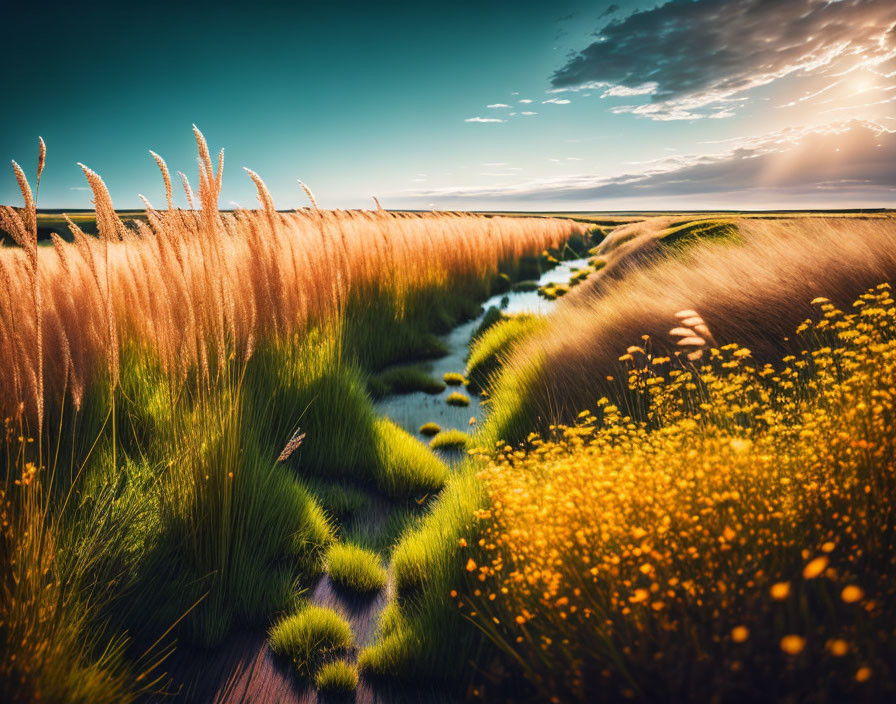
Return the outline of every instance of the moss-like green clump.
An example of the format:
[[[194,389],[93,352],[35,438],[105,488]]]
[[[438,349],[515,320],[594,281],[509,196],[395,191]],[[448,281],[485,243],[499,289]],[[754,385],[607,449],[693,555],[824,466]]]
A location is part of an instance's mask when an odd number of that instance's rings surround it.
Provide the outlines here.
[[[311,476],[302,478],[302,482],[325,510],[329,516],[343,522],[365,508],[369,502],[369,496],[365,491],[353,485],[341,482],[329,482],[320,478]]]
[[[470,405],[470,398],[466,395],[460,392],[454,391],[446,399],[446,403],[453,406],[464,407]]]
[[[443,379],[445,383],[450,386],[460,386],[465,385],[467,381],[463,374],[455,372],[448,372],[443,375]]]
[[[406,365],[390,368],[370,377],[368,381],[368,387],[372,396],[380,398],[390,394],[396,394],[411,393],[420,391],[431,394],[441,393],[445,388],[445,384],[432,376],[419,365]]]
[[[439,425],[433,422],[428,422],[419,427],[418,432],[425,436],[433,436],[440,432],[441,429]]]
[[[687,221],[675,223],[661,234],[659,238],[664,246],[682,249],[699,241],[710,241],[734,243],[742,240],[736,224],[732,220],[714,219]]]
[[[463,677],[471,654],[480,652],[483,640],[481,632],[470,624],[452,599],[446,597],[462,580],[467,561],[459,542],[462,537],[472,544],[478,535],[471,531],[470,516],[486,505],[481,484],[476,477],[477,467],[471,463],[462,467],[455,473],[433,507],[412,530],[407,531],[393,551],[392,565],[396,591],[395,597],[381,613],[376,640],[360,652],[359,669],[372,675],[442,681]]]
[[[447,474],[447,469],[444,463],[436,457],[428,447],[388,419],[382,418],[375,422],[376,450],[378,461],[376,484],[381,491],[394,498],[406,498],[436,491],[443,487]]]
[[[429,444],[432,449],[446,449],[450,450],[463,449],[469,445],[471,438],[468,434],[460,430],[454,429],[448,429],[440,432],[432,438]]]
[[[512,289],[515,292],[529,292],[536,291],[539,286],[538,282],[534,280],[525,280],[516,283]]]
[[[361,594],[368,594],[379,591],[385,587],[387,580],[387,574],[380,561],[379,557],[374,553],[352,544],[341,543],[332,545],[327,553],[326,562],[329,575],[334,584],[345,589]]]
[[[315,676],[315,684],[318,690],[327,692],[340,693],[346,693],[356,690],[358,683],[358,671],[356,666],[344,660],[337,660],[322,665]]]
[[[273,652],[290,660],[302,676],[311,676],[321,659],[329,654],[351,648],[353,644],[353,638],[350,626],[345,619],[333,610],[318,606],[307,606],[299,612],[283,619],[271,628],[269,635],[269,644]]]
[[[570,291],[570,285],[555,283],[553,284],[547,284],[538,289],[538,294],[548,300],[554,300],[564,295]]]

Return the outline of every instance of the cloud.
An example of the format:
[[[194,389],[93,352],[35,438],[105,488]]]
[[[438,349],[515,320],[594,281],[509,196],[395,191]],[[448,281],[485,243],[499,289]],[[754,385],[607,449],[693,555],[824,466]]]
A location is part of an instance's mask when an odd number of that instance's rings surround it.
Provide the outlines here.
[[[527,116],[539,114],[537,112],[533,111],[524,111],[519,114]]]
[[[486,106],[489,108],[510,108],[511,106],[507,104],[501,103],[496,103],[494,104],[490,104]]]
[[[493,118],[477,117],[479,116],[465,119],[464,121],[470,123],[503,123],[507,120],[497,118]]]
[[[896,203],[896,130],[888,130],[877,123],[854,120],[812,128],[788,129],[755,137],[728,141],[726,150],[712,155],[680,155],[668,156],[643,164],[643,169],[606,177],[575,175],[481,188],[438,189],[417,194],[430,198],[501,201],[597,201],[609,199],[665,199],[683,196],[707,196],[727,194],[746,203],[756,201],[758,196],[778,200],[816,198],[818,203],[826,203],[834,196],[842,201],[873,200],[886,204]]]
[[[520,99],[518,102],[520,103],[527,104],[534,102],[530,99]]]
[[[568,99],[553,98],[546,100],[542,101],[542,104],[555,104],[562,105],[569,104],[571,101]]]
[[[616,110],[655,119],[692,119],[709,116],[701,108],[725,103],[742,93],[790,75],[803,76],[823,74],[834,77],[864,68],[890,80],[896,77],[896,4],[889,0],[787,0],[671,0],[662,5],[611,21],[598,31],[596,40],[567,61],[550,79],[554,90],[605,89],[604,97],[623,95],[650,95],[650,102],[643,105],[621,107]]]
[[[619,11],[619,6],[616,4],[611,4],[599,15],[598,19],[602,19],[610,15],[614,14]]]

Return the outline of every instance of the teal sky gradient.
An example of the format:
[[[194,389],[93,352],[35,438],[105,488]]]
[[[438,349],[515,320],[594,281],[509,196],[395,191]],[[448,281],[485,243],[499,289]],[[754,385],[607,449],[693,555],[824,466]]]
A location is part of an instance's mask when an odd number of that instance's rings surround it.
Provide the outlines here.
[[[618,2],[619,9],[601,19],[610,3],[560,0],[553,2],[382,2],[192,4],[189,9],[165,3],[140,6],[100,4],[14,10],[14,27],[3,70],[9,91],[0,139],[0,157],[17,160],[32,174],[38,134],[50,149],[38,205],[49,208],[89,208],[91,198],[76,162],[82,161],[104,177],[117,208],[139,207],[138,192],[160,207],[164,202],[162,183],[148,150],[153,149],[197,184],[192,123],[202,129],[213,151],[225,147],[225,171],[221,207],[256,205],[254,187],[240,167],[247,166],[262,175],[280,208],[307,204],[295,179],[306,181],[323,207],[371,207],[374,194],[388,207],[493,208],[600,208],[788,205],[788,197],[749,190],[722,195],[660,193],[644,199],[636,188],[588,198],[568,181],[611,179],[652,168],[647,162],[687,155],[692,159],[724,153],[730,142],[822,122],[817,112],[777,106],[822,78],[785,78],[751,90],[728,119],[657,120],[611,110],[645,97],[600,97],[603,88],[552,93],[551,76],[595,39],[595,32],[612,17],[623,20],[636,10],[654,8],[654,2]],[[894,201],[887,173],[881,190],[843,195],[843,205],[876,205]],[[21,203],[11,169],[0,173],[0,203]],[[888,106],[845,113],[828,119],[871,119],[887,115]],[[464,121],[476,117],[507,120],[500,123]],[[554,97],[569,104],[542,103]]]

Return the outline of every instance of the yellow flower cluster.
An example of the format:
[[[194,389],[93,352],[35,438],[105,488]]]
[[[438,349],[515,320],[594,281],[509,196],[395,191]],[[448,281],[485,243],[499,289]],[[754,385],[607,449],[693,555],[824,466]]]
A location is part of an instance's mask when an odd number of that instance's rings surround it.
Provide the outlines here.
[[[699,365],[650,355],[649,345],[628,350],[629,393],[615,405],[601,398],[595,413],[584,411],[575,427],[557,427],[551,441],[530,436],[527,451],[497,447],[481,473],[491,504],[477,515],[483,537],[461,551],[467,581],[456,597],[462,608],[512,659],[546,700],[593,700],[620,697],[650,700],[747,700],[828,693],[820,698],[890,692],[896,676],[886,668],[896,652],[896,512],[896,432],[896,307],[887,285],[864,295],[847,314],[825,300],[817,301],[818,319],[800,326],[799,341],[779,365],[755,365],[748,350],[734,345],[708,351]]]

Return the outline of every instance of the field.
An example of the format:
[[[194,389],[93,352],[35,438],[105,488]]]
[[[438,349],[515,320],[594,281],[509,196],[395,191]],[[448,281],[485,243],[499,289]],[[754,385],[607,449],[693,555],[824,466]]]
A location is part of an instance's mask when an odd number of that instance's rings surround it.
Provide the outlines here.
[[[896,419],[896,221],[890,212],[774,213],[500,213],[349,211],[277,210],[260,175],[248,172],[258,191],[258,209],[219,210],[222,167],[196,129],[201,178],[193,209],[174,209],[168,166],[158,157],[168,205],[138,213],[116,211],[101,176],[84,169],[97,209],[67,219],[40,210],[25,172],[17,172],[25,208],[3,207],[0,258],[0,411],[4,420],[0,605],[0,698],[8,702],[313,701],[352,696],[358,701],[882,701],[896,696],[896,528],[893,424]]]

